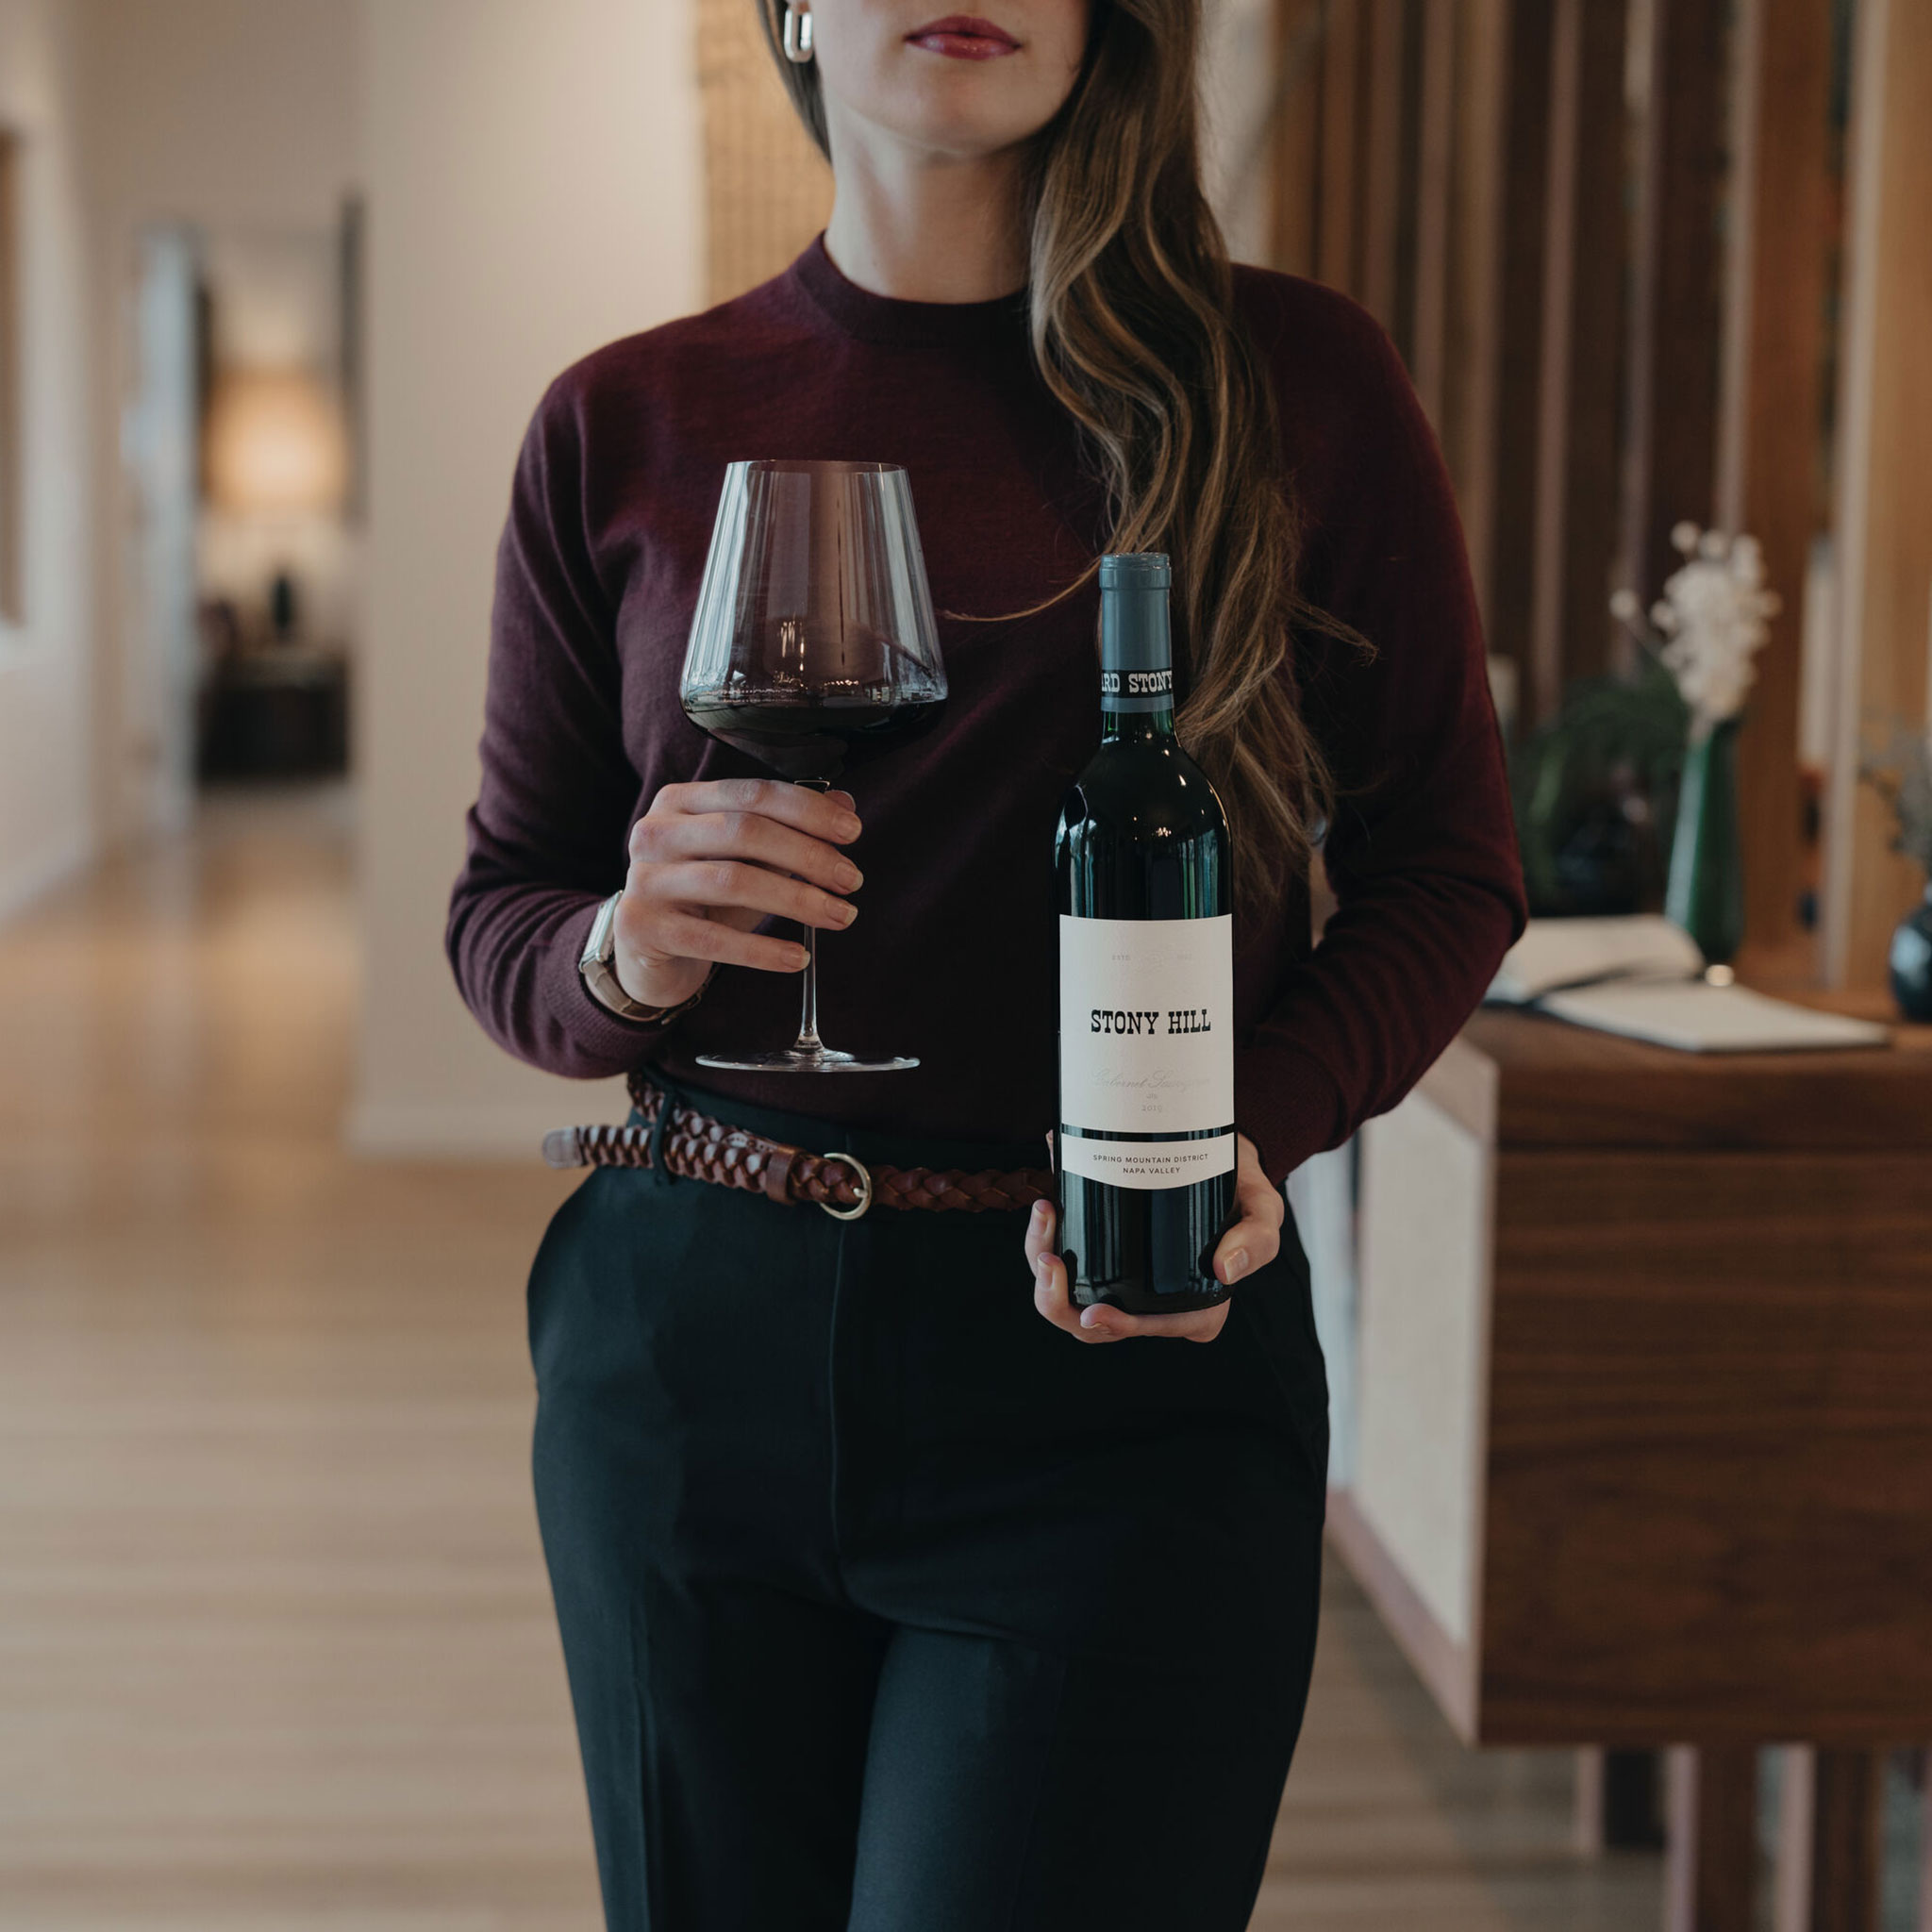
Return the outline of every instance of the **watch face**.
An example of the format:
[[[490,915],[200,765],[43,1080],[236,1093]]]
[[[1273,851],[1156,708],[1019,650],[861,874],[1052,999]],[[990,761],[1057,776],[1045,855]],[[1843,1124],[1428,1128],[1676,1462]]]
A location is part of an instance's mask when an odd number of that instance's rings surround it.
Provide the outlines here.
[[[614,924],[617,907],[622,895],[621,891],[605,901],[600,907],[588,938],[586,950],[579,967],[587,967],[594,961],[608,966],[614,959],[615,932]]]

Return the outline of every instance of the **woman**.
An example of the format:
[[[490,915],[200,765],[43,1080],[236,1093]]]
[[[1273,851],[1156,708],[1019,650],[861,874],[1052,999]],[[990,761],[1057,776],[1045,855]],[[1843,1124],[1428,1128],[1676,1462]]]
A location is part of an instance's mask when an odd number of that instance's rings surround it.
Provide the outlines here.
[[[1237,838],[1239,1206],[1214,1263],[1234,1294],[1208,1312],[1142,1319],[1071,1305],[1045,1209],[830,1216],[665,1172],[600,1170],[555,1217],[531,1278],[536,1482],[613,1928],[1234,1930],[1255,1900],[1312,1666],[1326,1452],[1325,1385],[1282,1177],[1407,1090],[1474,1007],[1523,916],[1511,829],[1469,577],[1444,470],[1393,350],[1360,309],[1310,283],[1227,264],[1196,175],[1193,0],[995,0],[991,19],[934,19],[922,0],[774,0],[766,24],[795,103],[834,166],[828,229],[783,275],[734,302],[599,351],[556,382],[528,432],[500,556],[482,775],[448,941],[467,1001],[504,1046],[561,1074],[642,1071],[655,1091],[754,1135],[879,1163],[998,1173],[1038,1166],[1054,1113],[1056,993],[1048,853],[1059,798],[1097,740],[1094,559],[1108,548],[1173,555],[1184,741],[1216,779]],[[940,725],[822,797],[772,782],[682,718],[677,675],[724,463],[740,456],[897,460],[910,472],[952,691]],[[694,1056],[783,1036],[800,919],[823,933],[826,1036],[919,1055],[917,1073],[841,1080],[699,1074]],[[1319,827],[1339,908],[1311,950],[1307,861]]]

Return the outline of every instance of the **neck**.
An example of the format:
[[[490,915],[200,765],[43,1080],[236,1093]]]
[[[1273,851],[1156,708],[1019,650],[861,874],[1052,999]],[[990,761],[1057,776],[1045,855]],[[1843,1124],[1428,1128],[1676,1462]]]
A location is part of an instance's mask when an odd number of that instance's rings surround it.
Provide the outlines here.
[[[1024,153],[1018,146],[984,155],[962,156],[918,148],[835,110],[827,120],[835,179],[835,202],[825,233],[825,250],[841,272],[859,288],[895,299],[939,303],[991,301],[1016,292],[1027,280],[1027,252],[1020,223]]]

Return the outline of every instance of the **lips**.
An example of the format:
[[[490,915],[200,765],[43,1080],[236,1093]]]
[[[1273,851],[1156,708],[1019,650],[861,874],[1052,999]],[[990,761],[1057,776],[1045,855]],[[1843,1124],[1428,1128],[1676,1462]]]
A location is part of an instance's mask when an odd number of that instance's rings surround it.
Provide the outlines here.
[[[949,58],[972,59],[994,59],[1018,51],[1019,43],[1005,30],[982,17],[955,14],[932,21],[905,36],[908,43]]]

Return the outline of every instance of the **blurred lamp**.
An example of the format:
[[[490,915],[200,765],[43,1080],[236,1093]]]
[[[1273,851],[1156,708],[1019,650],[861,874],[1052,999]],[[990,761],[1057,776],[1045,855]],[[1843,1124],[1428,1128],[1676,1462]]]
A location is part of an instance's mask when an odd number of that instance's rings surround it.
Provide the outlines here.
[[[341,508],[346,476],[346,454],[341,420],[328,396],[311,375],[301,370],[242,369],[223,374],[215,385],[207,421],[206,459],[209,496],[220,508],[242,514],[326,513]]]

